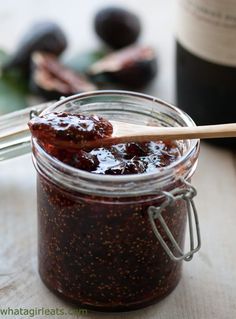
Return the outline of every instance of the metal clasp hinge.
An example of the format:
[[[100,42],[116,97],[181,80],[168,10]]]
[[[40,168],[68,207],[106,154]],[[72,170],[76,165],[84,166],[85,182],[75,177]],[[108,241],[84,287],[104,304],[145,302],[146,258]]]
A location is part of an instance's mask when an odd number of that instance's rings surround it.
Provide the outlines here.
[[[166,198],[162,204],[159,207],[151,206],[148,208],[148,212],[149,218],[153,231],[163,248],[170,258],[171,260],[176,261],[182,261],[180,260],[190,261],[195,253],[199,250],[201,246],[201,242],[199,222],[196,208],[193,199],[197,193],[196,189],[189,183],[185,180],[181,178],[181,182],[185,187],[177,188],[172,191],[168,192],[162,191],[161,194]],[[189,231],[190,245],[190,249],[186,254],[177,242],[169,228],[166,223],[162,215],[162,213],[168,206],[172,206],[177,200],[185,200],[187,207],[187,212]],[[178,255],[171,251],[171,250],[156,226],[155,220],[159,220],[159,221],[165,232],[173,247],[178,253]],[[194,233],[193,229],[193,217],[196,230]]]

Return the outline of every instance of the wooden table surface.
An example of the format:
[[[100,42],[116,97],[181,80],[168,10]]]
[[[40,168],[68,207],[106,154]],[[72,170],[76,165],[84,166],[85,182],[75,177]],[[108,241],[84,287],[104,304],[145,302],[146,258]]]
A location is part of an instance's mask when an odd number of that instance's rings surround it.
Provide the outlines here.
[[[89,312],[86,317],[92,319],[104,317],[108,318],[171,319],[231,319],[236,318],[236,251],[235,247],[236,237],[236,153],[202,143],[199,165],[192,182],[198,190],[196,201],[201,224],[202,240],[202,249],[191,262],[184,265],[183,278],[174,292],[167,298],[158,304],[139,311],[121,314],[100,314]],[[59,308],[70,309],[69,305],[63,302],[47,290],[40,280],[37,270],[37,234],[36,211],[35,173],[29,154],[21,157],[0,163],[0,298],[0,308]],[[28,23],[38,17],[54,18],[62,24],[66,30],[70,39],[73,43],[70,48],[71,52],[97,47],[98,41],[92,31],[91,18],[97,8],[111,2],[106,0],[82,1],[71,0],[63,1],[42,1],[22,0],[20,3],[12,0],[1,4],[0,11],[0,46],[12,49],[21,32],[25,29]],[[156,47],[159,58],[160,69],[157,81],[152,84],[148,92],[174,103],[174,58],[173,13],[172,6],[174,1],[150,0],[141,1],[129,0],[129,7],[136,10],[142,16],[145,27],[141,41],[152,44]],[[73,318],[73,316],[67,315],[52,318]],[[9,318],[30,318],[18,315]],[[115,1],[120,4],[127,4],[126,1]],[[87,28],[88,37],[83,31]],[[0,318],[7,318],[4,314]]]

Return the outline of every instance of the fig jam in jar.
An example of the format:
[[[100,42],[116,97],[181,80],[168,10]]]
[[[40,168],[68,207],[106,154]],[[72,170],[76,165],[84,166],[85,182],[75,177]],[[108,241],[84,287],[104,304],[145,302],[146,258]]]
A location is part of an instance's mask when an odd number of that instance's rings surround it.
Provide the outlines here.
[[[127,311],[141,308],[157,302],[172,292],[180,280],[182,260],[189,260],[200,246],[194,247],[191,226],[190,228],[190,253],[183,253],[186,223],[191,214],[197,219],[192,198],[196,192],[189,183],[197,164],[199,145],[199,140],[177,141],[174,145],[178,145],[179,156],[158,168],[141,173],[121,175],[118,173],[114,175],[90,172],[74,167],[51,155],[33,138],[33,159],[37,172],[39,271],[41,278],[48,288],[63,298],[85,308],[100,311]],[[184,112],[153,97],[131,92],[115,91],[98,91],[69,97],[55,104],[46,112],[67,112],[87,115],[95,114],[111,120],[158,126],[194,126],[193,122]],[[171,155],[166,151],[166,158]],[[193,208],[193,214],[189,211]]]

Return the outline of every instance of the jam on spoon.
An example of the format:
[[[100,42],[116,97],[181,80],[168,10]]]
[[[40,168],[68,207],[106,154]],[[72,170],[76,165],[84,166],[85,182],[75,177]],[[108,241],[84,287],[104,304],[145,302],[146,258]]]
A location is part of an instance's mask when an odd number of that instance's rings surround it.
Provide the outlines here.
[[[32,134],[41,141],[43,141],[53,145],[57,142],[70,141],[77,143],[85,140],[87,141],[105,137],[111,137],[113,130],[112,124],[104,118],[94,115],[85,115],[69,113],[62,112],[60,113],[48,113],[43,116],[39,117],[35,117],[30,120],[28,124]]]

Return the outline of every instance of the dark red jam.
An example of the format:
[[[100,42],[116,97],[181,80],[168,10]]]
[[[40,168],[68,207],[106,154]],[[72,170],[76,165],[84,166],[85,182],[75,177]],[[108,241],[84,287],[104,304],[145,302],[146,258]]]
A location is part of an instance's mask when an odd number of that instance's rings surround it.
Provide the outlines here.
[[[75,114],[59,113],[50,113],[42,117],[37,117],[30,121],[29,125],[32,133],[42,144],[49,154],[57,158],[64,163],[79,169],[98,174],[115,175],[135,174],[148,173],[169,165],[177,159],[181,154],[176,142],[165,141],[153,141],[145,143],[129,143],[114,145],[104,148],[85,149],[76,151],[70,148],[69,143],[67,149],[59,148],[54,145],[55,141],[70,141],[77,142],[107,137],[111,136],[113,129],[109,121],[97,116],[88,116]]]
[[[69,187],[62,182],[55,181],[48,173],[37,166],[37,152],[34,150],[38,175],[37,187],[38,191],[39,268],[40,275],[47,287],[63,298],[85,308],[101,311],[124,311],[142,308],[158,301],[170,293],[178,284],[181,274],[181,262],[172,262],[156,238],[151,227],[147,212],[149,206],[160,206],[164,199],[158,194],[142,195],[110,196],[95,194],[96,184],[94,184],[93,194]],[[99,174],[109,174],[113,175],[146,173],[159,170],[175,161],[181,154],[175,142],[167,142],[153,141],[141,144],[131,143],[115,145],[105,148],[73,151],[69,149],[59,149],[53,145],[53,139],[79,138],[80,133],[85,138],[84,133],[89,126],[89,138],[97,138],[110,135],[113,131],[106,121],[94,116],[97,122],[87,126],[92,117],[79,116],[77,120],[64,113],[58,115],[54,113],[43,119],[31,121],[30,126],[32,132],[47,152],[61,161],[76,168]],[[174,205],[167,207],[163,213],[163,217],[178,243],[183,248],[187,210],[184,200],[178,200]],[[172,246],[158,221],[156,225],[170,247]],[[181,183],[173,183],[167,185],[165,190],[171,190],[177,186],[182,187]],[[71,133],[70,138],[65,132],[66,126]],[[54,133],[52,128],[55,124],[57,129]],[[87,122],[82,124],[81,119]]]
[[[39,140],[48,144],[53,144],[56,140],[63,141],[70,141],[77,142],[85,140],[93,140],[105,137],[111,136],[113,130],[112,126],[110,122],[98,116],[94,115],[71,114],[69,113],[62,112],[60,113],[48,113],[43,116],[39,117],[34,117],[29,123],[29,127],[33,136],[39,139]]]

